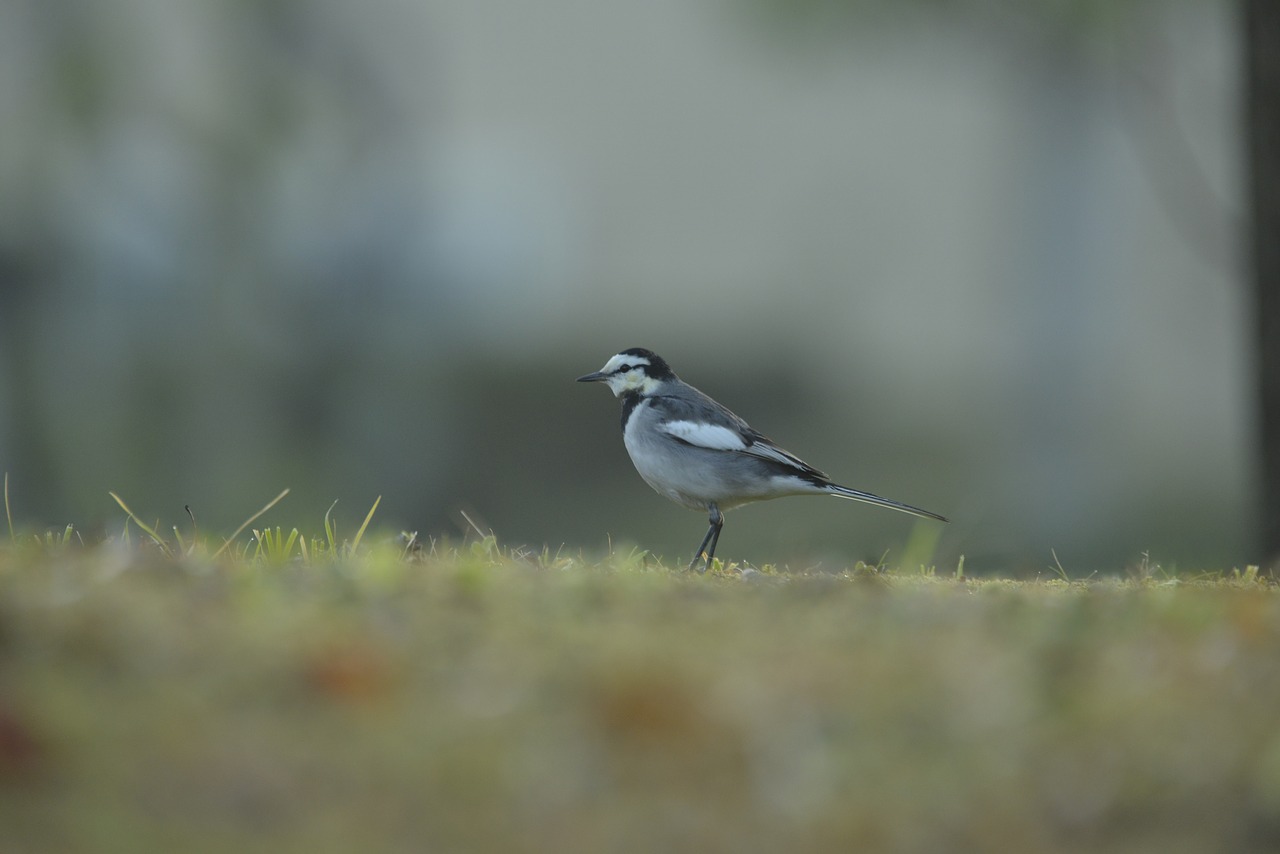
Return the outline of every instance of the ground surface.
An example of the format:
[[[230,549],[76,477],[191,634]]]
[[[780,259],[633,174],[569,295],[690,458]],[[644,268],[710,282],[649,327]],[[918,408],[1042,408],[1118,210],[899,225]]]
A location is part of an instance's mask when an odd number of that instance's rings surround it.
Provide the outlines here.
[[[0,848],[7,852],[648,851],[1268,851],[1280,849],[1280,592],[1250,571],[1206,578],[978,581],[866,569],[815,577],[726,570],[699,576],[665,568],[634,554],[592,561],[503,552],[490,539],[406,558],[398,545],[363,545],[354,555],[245,548],[165,554],[150,544],[0,546]]]

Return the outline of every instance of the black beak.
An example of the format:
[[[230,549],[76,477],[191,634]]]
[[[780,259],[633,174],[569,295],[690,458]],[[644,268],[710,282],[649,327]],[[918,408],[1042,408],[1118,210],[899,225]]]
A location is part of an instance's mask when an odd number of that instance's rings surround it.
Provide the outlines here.
[[[587,374],[576,379],[577,382],[588,382],[601,381],[606,379],[607,375],[600,371]]]

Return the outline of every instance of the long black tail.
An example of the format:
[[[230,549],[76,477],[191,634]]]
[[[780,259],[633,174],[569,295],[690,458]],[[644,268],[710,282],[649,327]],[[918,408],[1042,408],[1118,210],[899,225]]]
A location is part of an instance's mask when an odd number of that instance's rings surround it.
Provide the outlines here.
[[[856,490],[835,484],[827,484],[826,487],[831,495],[881,506],[925,518],[929,518],[943,522],[950,522],[947,518],[932,512],[900,502],[878,496],[871,493]]]

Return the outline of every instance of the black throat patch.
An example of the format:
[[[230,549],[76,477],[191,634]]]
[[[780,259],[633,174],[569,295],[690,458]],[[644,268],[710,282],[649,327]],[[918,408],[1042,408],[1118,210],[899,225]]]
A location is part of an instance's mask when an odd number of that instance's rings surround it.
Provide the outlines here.
[[[621,423],[622,430],[625,432],[626,426],[630,417],[635,409],[644,399],[638,391],[625,392],[621,397],[622,402]]]

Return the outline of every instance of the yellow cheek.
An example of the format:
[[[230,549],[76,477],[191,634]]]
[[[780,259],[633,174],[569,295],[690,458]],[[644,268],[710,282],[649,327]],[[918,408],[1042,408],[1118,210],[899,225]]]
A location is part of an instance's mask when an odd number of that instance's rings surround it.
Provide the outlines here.
[[[633,385],[643,394],[651,394],[658,388],[659,382],[647,376],[639,375],[633,379]]]
[[[616,375],[610,379],[609,383],[615,394],[619,395],[631,392],[638,392],[642,394],[650,394],[658,387],[659,383],[637,371],[624,374]]]

